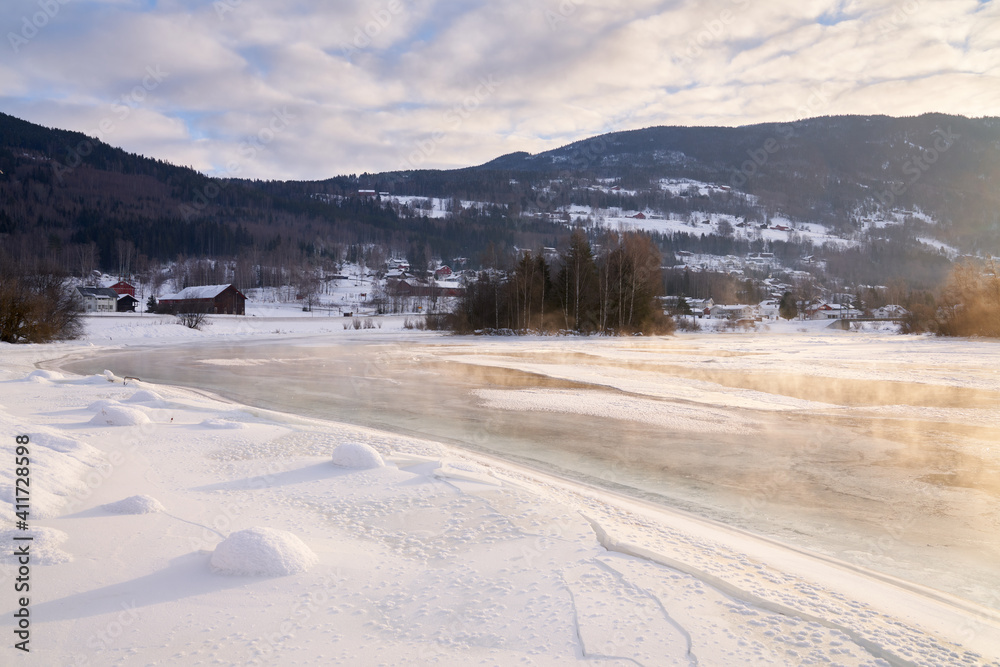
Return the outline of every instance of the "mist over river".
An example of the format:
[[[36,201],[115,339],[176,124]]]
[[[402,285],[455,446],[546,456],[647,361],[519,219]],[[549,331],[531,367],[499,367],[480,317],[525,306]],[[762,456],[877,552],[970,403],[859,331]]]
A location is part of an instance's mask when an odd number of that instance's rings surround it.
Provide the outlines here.
[[[86,374],[112,370],[116,375],[210,391],[248,405],[377,428],[449,443],[686,511],[1000,609],[1000,346],[983,343],[844,333],[794,335],[715,335],[652,339],[491,339],[444,337],[387,338],[352,336],[138,348],[60,361],[61,369]]]

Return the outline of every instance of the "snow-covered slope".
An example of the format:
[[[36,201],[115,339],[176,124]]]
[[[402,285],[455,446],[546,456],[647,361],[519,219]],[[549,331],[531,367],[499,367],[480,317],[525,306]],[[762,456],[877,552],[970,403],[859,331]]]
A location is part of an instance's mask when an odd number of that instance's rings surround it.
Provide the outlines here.
[[[429,441],[237,405],[195,392],[101,375],[82,377],[34,370],[34,362],[86,349],[81,345],[0,347],[0,438],[9,454],[18,433],[30,436],[32,490],[31,531],[17,531],[9,506],[4,508],[0,544],[11,545],[14,536],[34,535],[30,600],[32,661],[38,664],[298,664],[302,665],[455,664],[785,665],[789,664],[898,665],[1000,664],[1000,619],[995,611],[720,525]],[[320,330],[309,317],[284,320],[217,318],[207,335],[172,325],[101,318],[89,335],[90,345],[149,343],[152,328],[196,336],[281,338],[275,327],[297,334],[410,337],[411,332]],[[6,643],[0,650],[0,664],[23,659],[11,645],[16,565],[8,554],[0,567]],[[330,455],[346,442],[371,448],[387,465],[364,469],[333,465]],[[124,406],[145,418],[133,422],[95,423],[92,416],[109,407]],[[9,455],[0,477],[8,501],[13,464]]]

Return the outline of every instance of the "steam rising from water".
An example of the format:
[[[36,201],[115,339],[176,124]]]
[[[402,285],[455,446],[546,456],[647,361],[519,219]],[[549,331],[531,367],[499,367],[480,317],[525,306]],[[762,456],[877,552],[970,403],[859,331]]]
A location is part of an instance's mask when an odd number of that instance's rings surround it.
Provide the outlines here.
[[[828,336],[718,336],[660,341],[606,340],[519,341],[390,345],[186,347],[182,354],[167,350],[132,353],[66,366],[81,373],[112,368],[117,374],[206,388],[250,404],[430,437],[481,450],[698,513],[999,607],[994,591],[1000,584],[1000,347],[943,346],[929,339],[881,339],[832,334]]]

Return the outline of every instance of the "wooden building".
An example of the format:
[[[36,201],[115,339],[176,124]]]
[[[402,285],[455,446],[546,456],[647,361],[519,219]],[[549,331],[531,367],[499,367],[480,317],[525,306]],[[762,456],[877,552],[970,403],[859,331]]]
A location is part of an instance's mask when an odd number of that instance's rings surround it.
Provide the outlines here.
[[[135,287],[127,282],[123,281],[120,281],[110,287],[110,289],[114,290],[119,296],[127,294],[133,297],[136,297]]]
[[[244,315],[246,298],[243,294],[232,285],[219,285],[188,287],[176,294],[164,296],[158,302],[158,309],[162,312],[174,313],[187,312],[203,312],[211,314],[229,314]]]

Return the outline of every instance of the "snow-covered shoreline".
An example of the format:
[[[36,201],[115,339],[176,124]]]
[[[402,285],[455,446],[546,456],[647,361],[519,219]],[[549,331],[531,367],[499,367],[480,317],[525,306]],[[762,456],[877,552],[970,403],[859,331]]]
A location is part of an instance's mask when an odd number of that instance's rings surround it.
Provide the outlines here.
[[[186,389],[35,370],[40,361],[96,349],[235,337],[252,340],[347,333],[338,321],[307,324],[321,318],[220,318],[204,333],[173,326],[164,336],[107,318],[81,343],[0,348],[0,437],[10,452],[16,434],[30,433],[34,484],[53,490],[31,497],[39,560],[32,565],[32,651],[41,664],[471,664],[562,664],[600,659],[611,664],[1000,664],[1000,614],[984,607],[695,517],[426,440],[235,404]],[[234,575],[212,570],[213,553],[226,536],[255,527],[294,535],[315,558],[264,531],[253,545],[274,544],[302,568],[284,576]],[[377,451],[386,465],[368,468],[336,466],[330,456],[343,443],[360,443]],[[408,331],[389,320],[371,339],[434,340],[434,335]],[[2,566],[4,612],[14,610],[9,557]],[[9,492],[13,463],[0,468],[4,494]],[[4,512],[7,532],[14,518]]]

